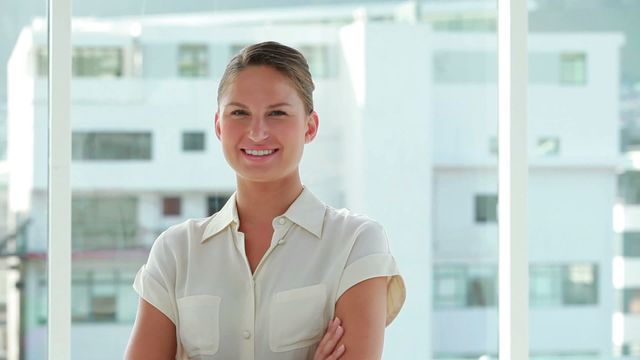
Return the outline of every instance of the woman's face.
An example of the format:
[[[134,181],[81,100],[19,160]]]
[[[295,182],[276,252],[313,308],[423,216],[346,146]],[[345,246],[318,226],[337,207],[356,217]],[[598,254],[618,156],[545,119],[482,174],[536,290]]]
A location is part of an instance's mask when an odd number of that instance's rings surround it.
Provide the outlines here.
[[[239,72],[221,96],[218,111],[215,116],[215,131],[222,144],[224,154],[227,161],[239,177],[252,181],[263,182],[277,181],[293,176],[298,177],[298,168],[305,144],[313,140],[317,132],[318,118],[316,113],[307,114],[302,101],[291,81],[284,75],[269,66],[251,66]]]

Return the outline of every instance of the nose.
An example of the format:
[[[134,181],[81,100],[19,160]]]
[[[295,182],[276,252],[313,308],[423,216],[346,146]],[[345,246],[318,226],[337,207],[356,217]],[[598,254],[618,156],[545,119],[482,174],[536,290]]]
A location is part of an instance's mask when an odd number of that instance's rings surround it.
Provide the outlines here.
[[[249,132],[249,139],[255,142],[260,142],[266,140],[269,136],[268,127],[264,118],[260,116],[255,116],[251,121]]]

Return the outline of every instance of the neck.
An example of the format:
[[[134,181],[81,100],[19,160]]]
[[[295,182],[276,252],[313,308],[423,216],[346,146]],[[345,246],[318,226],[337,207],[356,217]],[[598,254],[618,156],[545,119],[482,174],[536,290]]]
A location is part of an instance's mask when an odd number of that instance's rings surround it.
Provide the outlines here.
[[[237,183],[236,204],[241,227],[246,229],[247,226],[271,226],[272,219],[283,214],[300,194],[303,188],[301,181],[298,174],[287,179],[283,179],[276,182],[255,182],[237,177]]]

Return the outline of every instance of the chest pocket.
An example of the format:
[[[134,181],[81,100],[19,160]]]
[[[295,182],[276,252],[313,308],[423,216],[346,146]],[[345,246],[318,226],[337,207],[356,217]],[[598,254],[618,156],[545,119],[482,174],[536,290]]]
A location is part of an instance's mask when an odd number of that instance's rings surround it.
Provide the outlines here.
[[[328,315],[327,302],[327,289],[325,283],[316,285],[279,292],[273,296],[270,308],[269,333],[269,342],[271,350],[275,352],[282,352],[309,346],[319,341],[323,337]]]
[[[221,298],[219,296],[205,295],[183,297],[177,300],[177,304],[179,313],[179,332],[180,338],[185,350],[190,357],[201,355],[212,355],[218,352],[220,335],[219,328],[219,314]]]

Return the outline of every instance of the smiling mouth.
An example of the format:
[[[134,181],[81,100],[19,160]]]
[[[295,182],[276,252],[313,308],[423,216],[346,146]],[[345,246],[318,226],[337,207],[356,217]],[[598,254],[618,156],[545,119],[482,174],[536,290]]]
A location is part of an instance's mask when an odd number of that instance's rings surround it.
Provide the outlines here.
[[[273,154],[279,150],[280,149],[271,149],[257,150],[241,149],[243,153],[244,153],[251,156],[258,157],[265,157]]]

